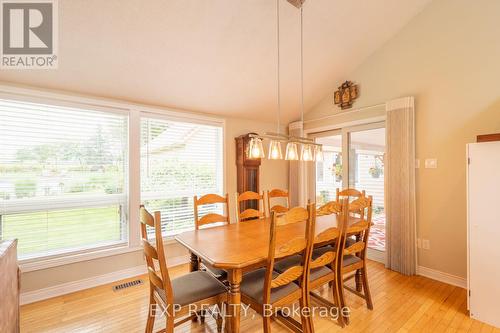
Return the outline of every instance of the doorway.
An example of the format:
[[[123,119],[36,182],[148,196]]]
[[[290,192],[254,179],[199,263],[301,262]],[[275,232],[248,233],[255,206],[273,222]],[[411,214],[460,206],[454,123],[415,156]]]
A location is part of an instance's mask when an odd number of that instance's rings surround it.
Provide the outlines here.
[[[386,219],[384,205],[384,168],[385,146],[385,122],[378,122],[370,124],[342,128],[331,131],[312,134],[316,142],[323,144],[324,157],[322,162],[316,162],[315,175],[316,203],[320,205],[336,199],[336,189],[353,188],[366,191],[366,194],[373,197],[373,225],[370,231],[370,236],[368,244],[369,254],[374,260],[385,261],[385,225]]]

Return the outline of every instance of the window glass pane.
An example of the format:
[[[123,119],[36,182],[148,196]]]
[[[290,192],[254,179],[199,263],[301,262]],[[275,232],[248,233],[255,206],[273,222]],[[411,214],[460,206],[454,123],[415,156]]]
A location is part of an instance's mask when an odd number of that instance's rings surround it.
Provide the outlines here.
[[[154,118],[142,118],[141,123],[141,200],[150,211],[159,210],[162,214],[162,222],[164,235],[171,235],[194,228],[193,203],[193,196],[214,193],[222,195],[223,186],[222,163],[223,150],[222,135],[222,128],[217,126],[180,122]],[[212,206],[200,211],[200,215],[207,211],[222,212],[220,206]]]
[[[323,145],[323,161],[316,162],[316,201],[317,205],[322,205],[330,201],[336,200],[336,188],[342,189],[342,177],[343,173],[342,164],[342,152],[341,135],[333,135],[331,136],[316,138],[316,142]]]
[[[13,101],[0,100],[0,235],[2,239],[19,238],[19,258],[37,257],[110,244],[123,243],[127,235],[125,216],[127,197],[126,193],[128,117],[111,113]]]
[[[372,219],[374,224],[370,231],[370,238],[368,244],[370,248],[383,251],[385,250],[385,222],[384,197],[384,167],[385,145],[385,128],[374,129],[354,132],[350,133],[349,152],[350,159],[349,162],[349,183],[350,187],[360,190],[365,190],[367,194],[373,196],[373,212]]]

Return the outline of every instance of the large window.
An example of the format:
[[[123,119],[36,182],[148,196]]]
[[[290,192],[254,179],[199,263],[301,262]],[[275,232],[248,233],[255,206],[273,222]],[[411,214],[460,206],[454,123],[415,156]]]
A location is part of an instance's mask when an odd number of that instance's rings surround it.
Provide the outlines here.
[[[128,115],[4,100],[0,100],[0,239],[18,238],[18,251],[20,259],[41,257],[93,248],[127,243],[127,215]]]
[[[222,194],[223,188],[223,134],[221,125],[211,125],[174,121],[161,118],[153,118],[145,116],[141,120],[141,200],[148,209],[161,211],[164,236],[169,236],[194,228],[193,205],[193,196],[214,193]],[[220,212],[220,207],[214,206],[207,209]]]

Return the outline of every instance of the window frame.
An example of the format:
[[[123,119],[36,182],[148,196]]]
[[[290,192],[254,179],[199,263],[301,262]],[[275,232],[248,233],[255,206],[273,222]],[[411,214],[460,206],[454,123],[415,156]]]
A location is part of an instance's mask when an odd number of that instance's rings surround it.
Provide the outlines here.
[[[100,246],[72,251],[59,254],[19,260],[19,265],[22,272],[33,271],[121,254],[141,251],[140,229],[138,221],[138,208],[141,202],[140,195],[140,126],[141,116],[161,118],[170,120],[220,126],[222,130],[222,183],[223,193],[227,191],[226,186],[227,182],[226,165],[227,152],[226,119],[222,117],[197,113],[178,109],[156,107],[135,103],[76,94],[62,93],[45,90],[21,87],[5,84],[0,84],[0,98],[16,101],[38,103],[49,105],[66,106],[108,113],[116,113],[128,116],[128,179],[126,179],[128,209],[125,213],[127,222],[128,236],[124,243],[111,245]],[[177,242],[171,237],[164,237],[164,243],[169,244]]]

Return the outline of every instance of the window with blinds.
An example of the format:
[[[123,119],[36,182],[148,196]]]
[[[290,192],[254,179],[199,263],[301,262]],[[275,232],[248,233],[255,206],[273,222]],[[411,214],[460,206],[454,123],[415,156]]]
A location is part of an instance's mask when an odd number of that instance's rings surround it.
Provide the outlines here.
[[[122,244],[127,242],[128,227],[126,218],[127,206],[128,116],[119,114],[14,101],[0,100],[0,238],[5,239],[17,238],[19,258],[23,259],[54,255],[92,248]]]
[[[162,227],[164,236],[170,236],[194,228],[193,196],[214,193],[222,195],[223,187],[223,135],[222,126],[174,121],[158,118],[141,117],[141,201],[149,211],[160,211],[162,215]],[[205,207],[200,211],[200,215],[210,211],[222,213],[222,207],[215,205],[211,207]]]

